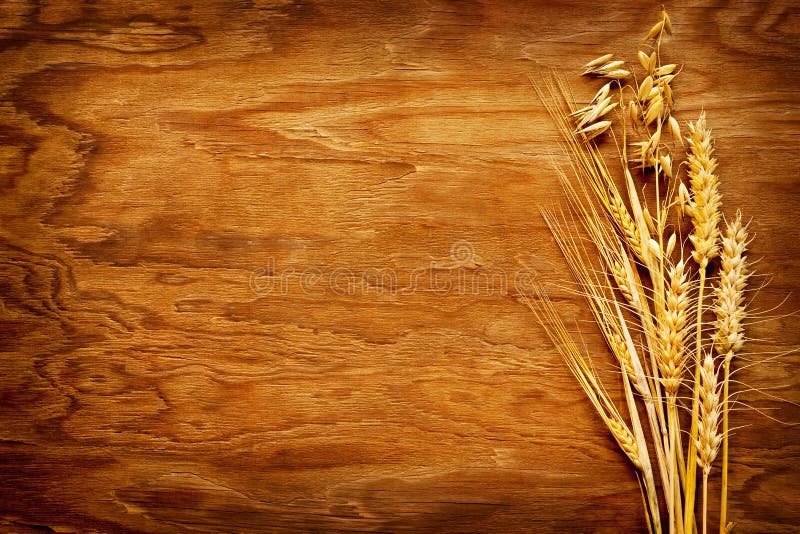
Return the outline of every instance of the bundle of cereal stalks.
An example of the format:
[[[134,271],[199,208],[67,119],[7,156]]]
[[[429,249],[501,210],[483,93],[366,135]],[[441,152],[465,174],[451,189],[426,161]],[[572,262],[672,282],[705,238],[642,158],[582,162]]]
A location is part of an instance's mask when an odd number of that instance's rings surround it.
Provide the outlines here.
[[[750,272],[746,254],[749,238],[740,213],[726,221],[723,215],[712,133],[704,112],[684,126],[686,137],[681,133],[681,123],[674,115],[673,80],[681,73],[678,65],[662,62],[662,43],[673,29],[666,11],[647,34],[634,67],[608,53],[587,63],[583,74],[602,80],[603,84],[588,104],[578,106],[564,79],[554,73],[531,82],[562,133],[570,165],[559,173],[569,205],[561,211],[544,210],[543,215],[619,368],[625,406],[617,406],[604,387],[587,353],[575,343],[545,291],[537,291],[527,301],[640,479],[648,526],[651,532],[689,533],[708,530],[708,499],[721,498],[719,532],[731,531],[727,516],[728,441],[731,369],[745,340],[743,325],[747,315],[745,293]],[[721,469],[720,496],[709,495],[708,478],[713,469]],[[647,196],[639,181],[648,182]]]

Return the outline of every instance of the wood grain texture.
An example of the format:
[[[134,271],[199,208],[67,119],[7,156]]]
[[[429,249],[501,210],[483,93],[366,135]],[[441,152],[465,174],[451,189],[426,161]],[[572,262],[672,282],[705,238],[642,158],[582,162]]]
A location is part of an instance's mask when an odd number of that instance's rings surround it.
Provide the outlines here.
[[[513,273],[530,272],[554,284],[565,277],[565,267],[537,211],[561,198],[550,160],[559,153],[555,132],[526,78],[546,66],[572,71],[605,50],[631,57],[659,7],[638,2],[561,2],[228,0],[128,1],[5,0],[0,5],[0,296],[0,529],[9,532],[280,532],[284,531],[611,532],[643,530],[637,481],[513,288]],[[740,399],[783,421],[800,422],[800,399],[800,358],[792,354],[765,360],[800,344],[800,318],[784,315],[799,308],[800,154],[800,10],[790,1],[667,2],[677,34],[667,45],[669,57],[686,65],[675,86],[681,120],[693,119],[703,106],[715,131],[726,205],[753,217],[760,273],[772,275],[753,303],[766,316],[782,316],[751,325],[755,364],[738,374],[744,388],[770,388],[775,400],[749,390]],[[734,414],[731,515],[743,532],[794,532],[800,529],[800,437],[797,430],[750,409]],[[561,293],[558,307],[578,322],[589,319],[580,300]],[[584,341],[603,355],[596,332],[583,322]],[[575,91],[588,97],[594,85],[576,78]],[[457,284],[461,273],[478,282],[478,292]]]

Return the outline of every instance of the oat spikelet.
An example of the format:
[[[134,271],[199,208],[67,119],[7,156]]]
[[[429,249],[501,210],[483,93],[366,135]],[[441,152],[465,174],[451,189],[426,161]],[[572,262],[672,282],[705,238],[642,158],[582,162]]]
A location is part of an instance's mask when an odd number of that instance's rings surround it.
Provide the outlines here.
[[[689,315],[689,284],[684,267],[684,262],[680,261],[669,270],[669,284],[666,289],[666,309],[659,325],[659,348],[658,363],[665,392],[674,399],[677,395],[686,361],[685,341],[688,332],[687,327]]]
[[[626,69],[622,68],[624,65],[624,61],[618,60],[612,60],[613,54],[606,54],[595,59],[587,63],[584,67],[583,75],[602,77],[614,80],[621,80],[629,77],[631,72]]]
[[[672,178],[673,176],[672,161],[671,157],[669,153],[665,153],[659,156],[659,163],[662,171],[667,178]]]
[[[641,65],[648,73],[652,73],[654,69],[655,59],[655,52],[652,56],[641,50],[638,53],[638,58]]]
[[[579,129],[574,133],[583,137],[586,141],[590,140],[602,134],[610,128],[613,122],[606,120],[603,121],[600,121],[593,124],[584,128]]]
[[[683,146],[683,139],[681,135],[680,127],[678,121],[674,117],[670,116],[668,120],[668,125],[670,133],[672,136],[674,141],[678,142]]]
[[[671,35],[672,33],[672,27],[671,20],[668,14],[667,14],[666,10],[662,9],[662,19],[664,22],[664,29],[666,33]]]
[[[695,123],[689,123],[690,134],[687,139],[690,150],[688,157],[691,198],[685,209],[691,218],[694,228],[690,238],[694,247],[693,256],[697,263],[704,266],[719,254],[719,224],[721,217],[721,196],[718,190],[718,177],[714,174],[717,164],[714,154],[712,134],[706,123],[704,111]]]
[[[644,40],[649,40],[654,39],[659,36],[664,28],[664,20],[661,20],[654,25],[649,31]]]
[[[588,71],[591,69],[607,63],[613,58],[613,54],[608,53],[590,61],[584,65],[584,69]]]
[[[610,128],[612,123],[608,120],[598,121],[618,106],[618,102],[612,101],[612,96],[609,96],[612,81],[602,87],[597,93],[589,105],[570,113],[569,117],[573,118],[576,122],[574,134],[581,136],[586,140],[600,135]]]
[[[740,351],[744,343],[744,335],[743,322],[746,314],[744,293],[750,273],[748,271],[745,253],[747,248],[748,238],[746,227],[742,225],[741,214],[737,213],[736,219],[728,224],[722,241],[720,279],[718,285],[715,289],[716,301],[714,307],[716,316],[714,346],[718,354],[722,356],[729,362],[736,352]]]

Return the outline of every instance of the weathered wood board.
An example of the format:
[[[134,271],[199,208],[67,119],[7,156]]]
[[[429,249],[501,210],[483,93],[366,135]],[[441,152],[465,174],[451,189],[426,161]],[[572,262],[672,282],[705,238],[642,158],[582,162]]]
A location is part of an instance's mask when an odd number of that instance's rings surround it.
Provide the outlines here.
[[[528,75],[555,66],[571,77],[585,61],[609,50],[631,59],[660,6],[641,2],[303,1],[278,0],[68,1],[4,0],[0,6],[0,367],[0,528],[8,532],[264,532],[297,531],[598,532],[638,531],[644,529],[637,481],[514,288],[521,272],[556,285],[568,272],[538,213],[562,197],[551,162],[560,156],[556,132],[528,82]],[[743,403],[764,411],[740,410],[734,416],[731,514],[742,532],[796,532],[800,527],[800,434],[788,423],[800,423],[800,356],[782,354],[800,344],[800,295],[800,179],[800,9],[790,1],[667,2],[676,30],[665,49],[667,57],[685,65],[675,84],[679,118],[690,121],[704,108],[715,131],[726,209],[753,218],[753,257],[759,258],[758,321],[749,327],[755,364],[739,372]],[[586,345],[600,347],[581,299],[564,294],[558,305],[568,319],[580,322]],[[589,97],[595,84],[574,77],[575,93]],[[772,399],[749,388],[768,388]]]

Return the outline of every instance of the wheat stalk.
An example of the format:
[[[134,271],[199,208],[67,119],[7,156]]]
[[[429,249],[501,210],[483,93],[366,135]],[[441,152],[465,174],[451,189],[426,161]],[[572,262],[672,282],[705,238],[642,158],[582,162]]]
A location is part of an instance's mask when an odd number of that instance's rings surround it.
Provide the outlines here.
[[[703,534],[707,533],[708,478],[710,473],[712,464],[716,457],[723,437],[719,433],[718,428],[722,407],[720,400],[720,391],[721,385],[718,381],[717,372],[710,351],[705,357],[700,372],[699,401],[698,436],[696,440],[697,456],[696,461],[698,466],[702,469],[703,483],[703,507],[702,516]]]
[[[718,179],[715,173],[717,163],[714,154],[712,131],[707,127],[705,113],[703,111],[696,122],[689,124],[690,135],[687,139],[690,151],[688,155],[688,160],[691,195],[686,191],[684,184],[680,186],[681,198],[685,205],[684,209],[691,219],[694,232],[689,236],[693,246],[692,256],[699,266],[699,285],[696,309],[696,336],[695,369],[692,408],[692,423],[691,427],[685,491],[684,530],[689,531],[693,518],[696,482],[695,476],[696,470],[695,456],[698,431],[698,414],[701,381],[702,321],[705,283],[709,261],[716,257],[719,251],[719,222],[721,218],[721,196],[718,190]]]
[[[728,404],[731,363],[735,354],[741,350],[745,340],[743,323],[746,316],[745,291],[750,274],[745,254],[748,243],[747,227],[742,224],[741,213],[737,212],[736,218],[727,224],[725,234],[722,239],[720,279],[715,291],[716,299],[714,307],[716,315],[714,345],[716,352],[724,358],[722,408],[723,420],[722,469],[720,519],[720,532],[728,531],[732,526],[727,523],[728,450],[729,411]]]

